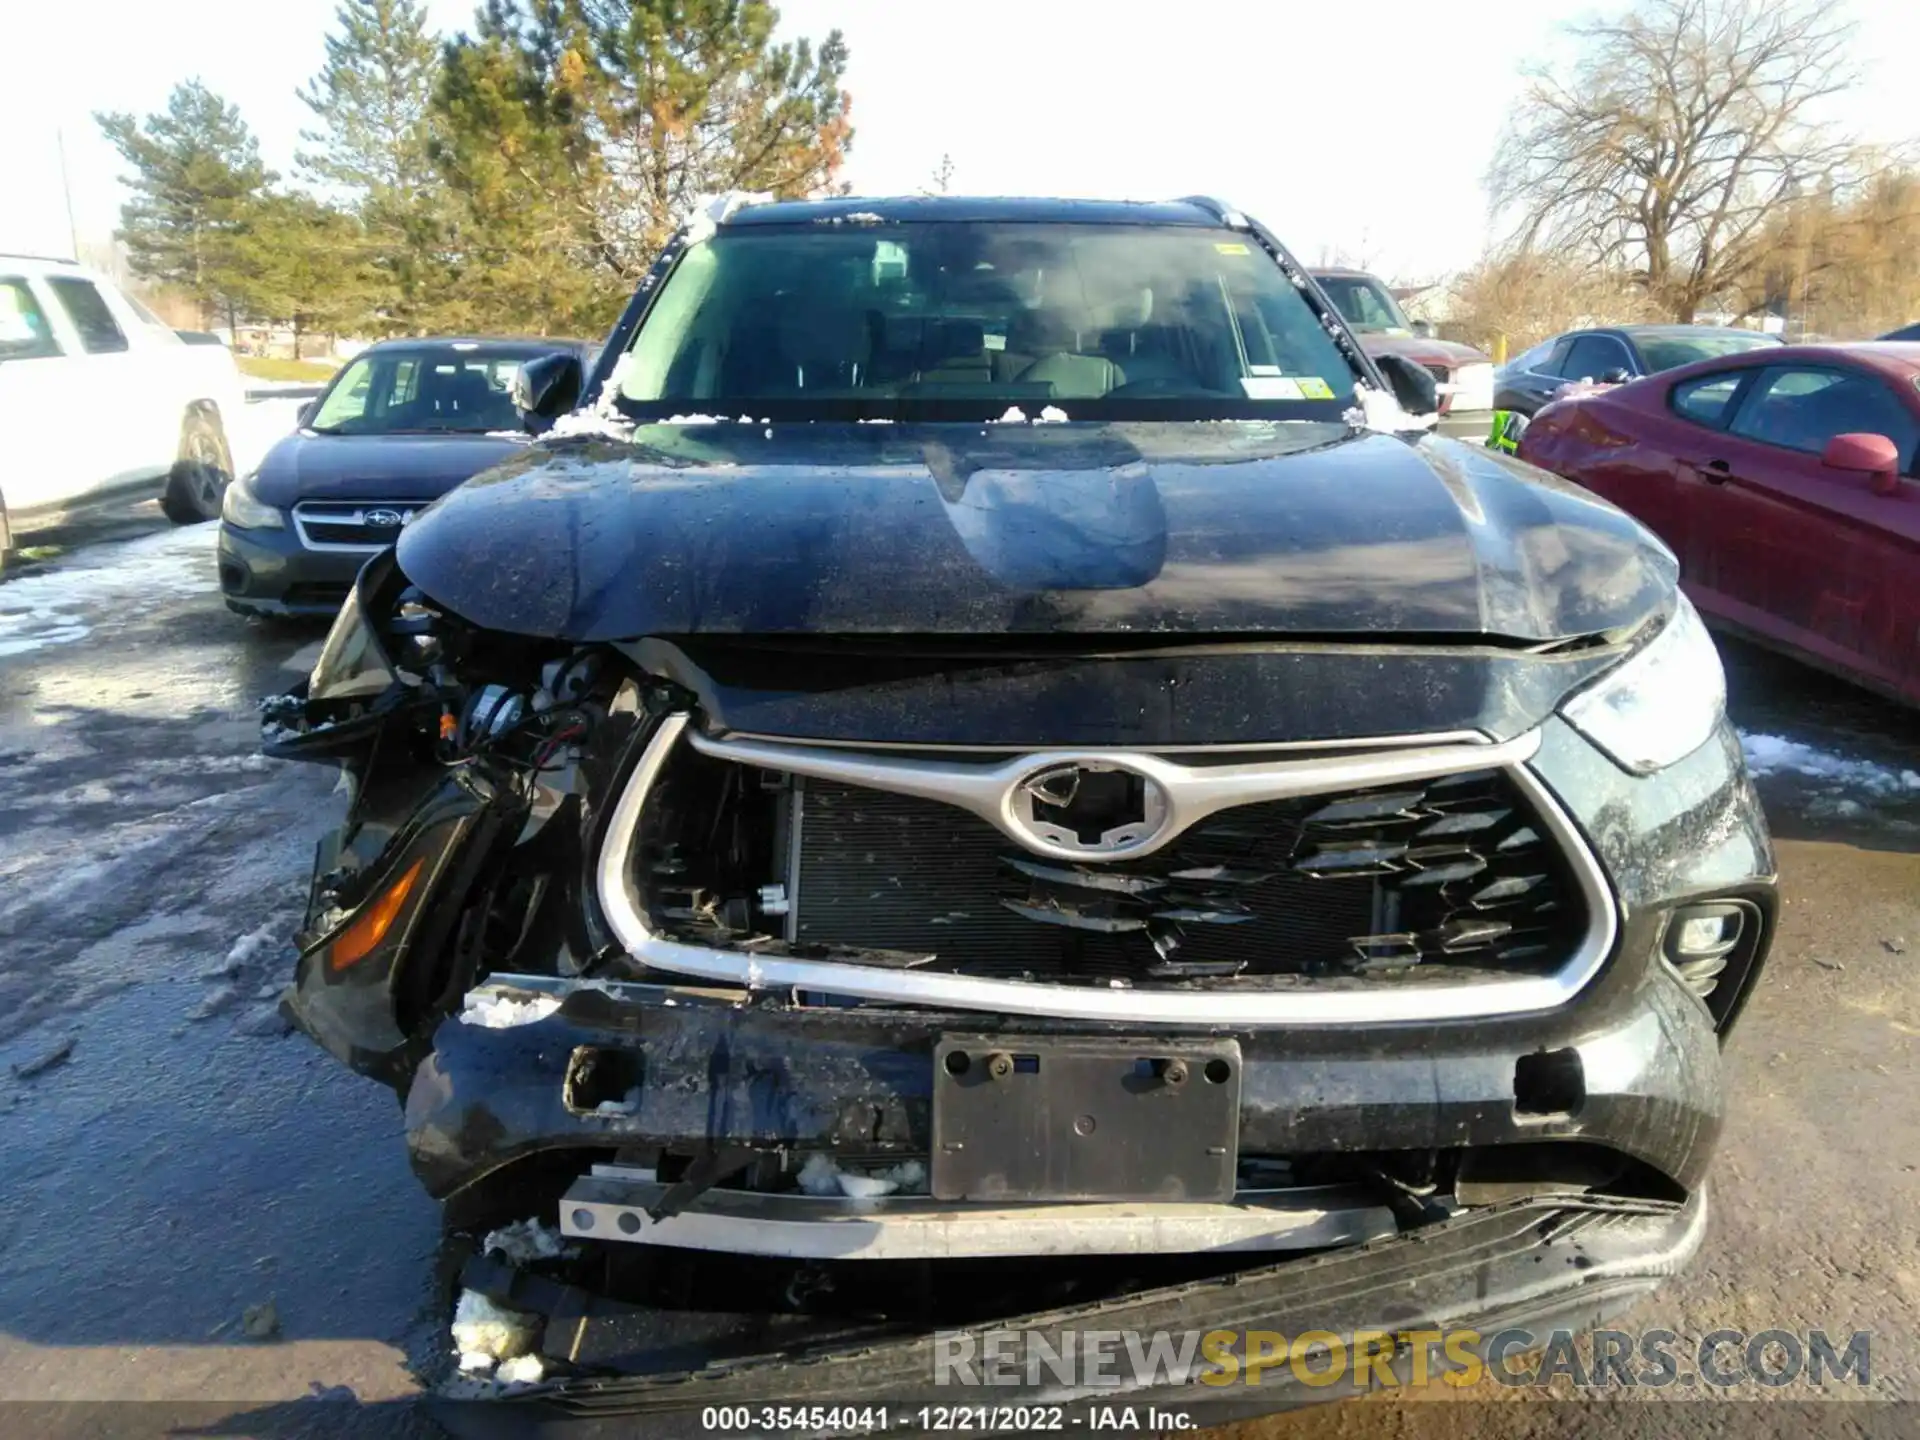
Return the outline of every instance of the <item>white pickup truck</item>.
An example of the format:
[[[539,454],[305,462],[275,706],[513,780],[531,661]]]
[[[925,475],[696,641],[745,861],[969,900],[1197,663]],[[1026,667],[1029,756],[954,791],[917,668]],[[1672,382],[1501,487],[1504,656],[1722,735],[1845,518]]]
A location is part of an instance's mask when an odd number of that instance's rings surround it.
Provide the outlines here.
[[[157,494],[166,516],[180,524],[216,517],[234,466],[225,427],[246,402],[241,378],[225,345],[191,344],[106,279],[74,264],[0,254],[0,554],[16,543],[15,536],[95,506]]]

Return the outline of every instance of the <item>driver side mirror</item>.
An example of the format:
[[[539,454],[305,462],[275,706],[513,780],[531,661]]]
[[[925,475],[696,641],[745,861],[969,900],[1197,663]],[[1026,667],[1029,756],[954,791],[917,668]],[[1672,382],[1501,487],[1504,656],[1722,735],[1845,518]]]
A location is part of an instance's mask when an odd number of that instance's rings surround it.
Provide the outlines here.
[[[1616,366],[1605,370],[1599,377],[1600,383],[1611,385],[1626,384],[1633,378],[1627,369],[1623,367]]]
[[[527,430],[539,433],[560,416],[573,410],[578,404],[584,379],[583,369],[577,356],[570,352],[558,352],[526,362],[515,371],[511,387],[512,400]]]
[[[1433,338],[1435,334],[1435,327],[1432,322],[1425,319],[1413,319],[1411,323],[1412,334],[1421,338]]]
[[[1901,489],[1898,471],[1900,458],[1898,448],[1890,438],[1876,433],[1850,432],[1837,435],[1828,441],[1822,453],[1822,463],[1831,469],[1868,475],[1873,493],[1886,496],[1898,495]]]
[[[305,402],[299,407],[296,416],[296,428],[305,428],[310,425],[319,408],[320,401],[316,398]]]
[[[1436,379],[1426,368],[1401,355],[1388,354],[1374,357],[1376,366],[1387,381],[1396,400],[1404,411],[1413,416],[1428,416],[1437,414],[1440,405]]]

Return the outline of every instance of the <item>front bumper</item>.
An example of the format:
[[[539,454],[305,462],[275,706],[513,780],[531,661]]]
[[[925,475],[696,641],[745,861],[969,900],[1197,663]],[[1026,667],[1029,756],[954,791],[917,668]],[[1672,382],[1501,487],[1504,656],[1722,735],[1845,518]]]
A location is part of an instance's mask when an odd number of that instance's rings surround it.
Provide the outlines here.
[[[746,1433],[767,1433],[783,1422],[755,1420],[761,1406],[888,1407],[884,1420],[865,1414],[854,1425],[907,1432],[992,1433],[1015,1423],[995,1413],[1008,1406],[1042,1407],[1041,1426],[1059,1406],[1063,1428],[1084,1428],[1088,1407],[1104,1404],[1184,1412],[1190,1426],[1210,1425],[1350,1394],[1384,1382],[1380,1367],[1349,1366],[1329,1385],[1325,1357],[1307,1380],[1289,1363],[1249,1364],[1256,1331],[1267,1347],[1313,1331],[1344,1344],[1343,1355],[1378,1354],[1395,1385],[1487,1355],[1488,1341],[1504,1331],[1578,1331],[1606,1323],[1687,1265],[1701,1244],[1708,1217],[1707,1192],[1700,1188],[1683,1203],[1540,1199],[1491,1206],[1376,1243],[1079,1306],[931,1334],[874,1329],[816,1339],[794,1332],[778,1354],[764,1354],[765,1336],[705,1334],[693,1349],[672,1312],[624,1311],[564,1286],[530,1284],[505,1267],[477,1261],[466,1281],[504,1304],[548,1314],[546,1356],[567,1363],[605,1355],[602,1373],[561,1379],[508,1399],[481,1404],[442,1400],[431,1405],[438,1420],[462,1435],[631,1435],[637,1422],[650,1437],[712,1432],[713,1406],[735,1407],[733,1425]],[[1081,1372],[1064,1384],[1048,1367],[991,1366],[1015,1329],[1056,1356],[1104,1336],[1120,1358],[1098,1382]],[[1231,1368],[1218,1348],[1138,1376],[1114,1338],[1207,1334],[1216,1344],[1225,1331]],[[814,1433],[853,1433],[830,1424]]]
[[[373,551],[347,550],[315,550],[303,545],[295,530],[240,530],[222,521],[219,528],[218,565],[221,588],[229,607],[238,613],[282,617],[332,617],[337,613],[360,570]]]

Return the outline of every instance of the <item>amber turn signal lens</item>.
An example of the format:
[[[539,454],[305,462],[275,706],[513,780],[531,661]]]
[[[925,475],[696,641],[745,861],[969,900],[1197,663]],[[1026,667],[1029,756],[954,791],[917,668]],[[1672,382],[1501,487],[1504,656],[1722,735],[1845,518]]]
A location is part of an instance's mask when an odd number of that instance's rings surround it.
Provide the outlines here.
[[[337,971],[346,969],[364,959],[384,938],[401,912],[424,864],[424,857],[416,860],[402,876],[375,900],[331,946],[330,959],[331,968]]]

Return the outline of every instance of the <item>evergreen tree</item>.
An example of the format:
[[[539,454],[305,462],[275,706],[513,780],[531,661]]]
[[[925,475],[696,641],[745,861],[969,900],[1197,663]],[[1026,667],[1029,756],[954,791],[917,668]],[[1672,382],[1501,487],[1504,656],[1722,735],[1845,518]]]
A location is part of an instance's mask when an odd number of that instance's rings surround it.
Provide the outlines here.
[[[315,334],[362,330],[379,279],[370,260],[368,241],[357,217],[303,194],[270,194],[260,198],[250,216],[250,238],[240,290],[249,315],[291,328],[294,358],[299,359],[304,342]]]
[[[538,329],[542,322],[583,335],[605,331],[631,287],[702,195],[731,190],[765,191],[792,198],[830,186],[852,139],[847,97],[840,87],[848,52],[837,31],[820,43],[773,44],[778,12],[763,0],[487,0],[473,31],[448,43],[436,102],[434,159],[457,196],[460,229],[454,248],[462,276],[455,286],[469,324]]]
[[[325,127],[302,135],[315,149],[301,152],[298,163],[310,178],[341,190],[361,221],[364,265],[358,270],[357,296],[364,304],[369,328],[394,331],[422,329],[447,285],[445,199],[430,157],[431,104],[439,68],[439,49],[419,0],[341,0],[335,15],[337,31],[326,38],[326,63],[300,96]]]
[[[341,0],[334,17],[339,31],[325,38],[326,64],[299,96],[324,124],[323,130],[302,132],[302,138],[320,149],[300,152],[297,163],[315,180],[353,192],[356,198],[416,193],[432,184],[427,125],[438,65],[438,46],[419,0]]]
[[[120,233],[134,274],[186,291],[207,311],[223,313],[230,328],[238,316],[251,233],[251,207],[276,177],[261,162],[256,141],[235,108],[194,79],[175,86],[165,111],[139,120],[129,113],[98,113],[95,121],[131,168],[131,198],[122,208]]]

